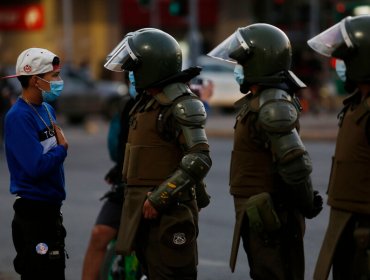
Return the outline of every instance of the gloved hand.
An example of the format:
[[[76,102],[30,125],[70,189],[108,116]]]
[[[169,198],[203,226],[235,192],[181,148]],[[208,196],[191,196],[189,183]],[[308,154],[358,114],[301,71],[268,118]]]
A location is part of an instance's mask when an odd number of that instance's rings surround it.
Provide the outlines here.
[[[117,164],[116,165],[112,167],[105,176],[104,178],[107,183],[111,185],[120,183],[121,179],[122,169],[121,171]]]
[[[199,210],[208,206],[210,202],[210,195],[207,193],[206,188],[206,184],[202,181],[198,183],[197,183],[195,187],[196,199],[197,205]]]
[[[311,219],[315,217],[322,211],[323,207],[323,199],[321,195],[320,195],[318,191],[314,191],[313,194],[313,206],[311,210],[304,214],[304,215],[307,219]]]

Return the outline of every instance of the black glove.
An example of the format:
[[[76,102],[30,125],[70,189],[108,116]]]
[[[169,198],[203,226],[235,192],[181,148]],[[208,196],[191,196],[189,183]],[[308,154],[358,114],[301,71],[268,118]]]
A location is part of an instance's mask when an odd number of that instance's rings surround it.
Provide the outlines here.
[[[318,191],[314,191],[313,194],[313,206],[311,210],[304,214],[304,215],[307,219],[311,219],[315,217],[322,211],[323,207],[323,199],[319,193]]]
[[[118,184],[121,182],[122,174],[122,169],[121,171],[118,165],[115,165],[115,166],[111,168],[105,176],[104,178],[108,184]]]
[[[198,208],[199,209],[204,208],[208,206],[210,202],[210,197],[206,190],[206,184],[202,181],[195,185],[196,200]]]
[[[103,195],[104,196],[99,199],[102,200],[106,199],[106,198],[112,202],[120,204],[122,204],[124,200],[124,193],[126,185],[126,184],[122,182],[121,184],[116,185],[112,185],[110,190]]]

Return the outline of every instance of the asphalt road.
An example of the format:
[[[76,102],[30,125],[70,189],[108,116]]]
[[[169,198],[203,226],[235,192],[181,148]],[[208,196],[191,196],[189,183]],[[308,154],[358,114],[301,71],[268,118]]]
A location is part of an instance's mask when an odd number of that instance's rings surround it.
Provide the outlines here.
[[[103,177],[112,164],[108,156],[106,140],[107,124],[102,121],[88,123],[84,129],[80,127],[64,127],[70,146],[68,157],[65,164],[67,191],[67,199],[63,207],[65,223],[68,232],[67,239],[67,250],[70,257],[67,261],[66,275],[68,280],[80,280],[83,257],[87,246],[90,232],[101,204],[99,199],[107,189]],[[209,192],[212,197],[210,206],[200,212],[200,233],[198,238],[199,252],[199,280],[241,280],[249,279],[247,260],[244,252],[241,248],[235,273],[231,274],[228,264],[234,220],[233,203],[228,191],[228,176],[230,153],[232,143],[231,138],[224,137],[220,138],[210,137],[211,154],[213,161],[213,166],[206,180]],[[0,280],[10,280],[19,279],[13,271],[12,262],[15,253],[12,245],[10,225],[13,213],[12,208],[13,198],[8,192],[9,177],[3,152],[0,152],[0,244],[2,244],[0,251]],[[330,167],[330,163],[335,143],[328,141],[316,141],[305,143],[314,163],[313,181],[316,189],[320,190],[321,194],[325,193]],[[306,279],[312,279],[313,270],[328,220],[328,209],[325,205],[324,211],[315,219],[307,221],[307,228],[305,241],[306,253]]]

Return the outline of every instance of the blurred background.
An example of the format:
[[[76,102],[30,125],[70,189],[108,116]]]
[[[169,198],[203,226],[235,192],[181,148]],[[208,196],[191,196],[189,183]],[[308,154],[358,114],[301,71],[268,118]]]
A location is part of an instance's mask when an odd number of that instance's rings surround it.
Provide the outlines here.
[[[336,115],[345,96],[342,83],[335,73],[335,61],[316,55],[307,45],[305,41],[349,15],[370,14],[370,1],[318,0],[80,0],[0,0],[0,77],[14,73],[16,60],[22,50],[32,47],[40,47],[49,49],[60,56],[63,64],[62,77],[65,81],[65,90],[54,105],[59,113],[58,118],[70,143],[69,155],[65,164],[68,195],[64,208],[66,226],[68,230],[67,245],[71,258],[68,262],[66,274],[69,280],[79,279],[89,234],[101,205],[99,199],[109,186],[104,181],[104,176],[112,165],[107,148],[108,122],[128,98],[128,90],[124,73],[114,73],[104,69],[103,64],[107,55],[126,33],[145,27],[157,27],[169,33],[179,41],[183,50],[184,68],[197,65],[204,67],[200,75],[190,86],[204,101],[209,113],[206,127],[212,149],[213,166],[207,180],[213,203],[201,214],[199,243],[200,251],[199,279],[205,280],[228,279],[247,279],[248,269],[245,265],[239,266],[238,271],[231,275],[228,268],[228,258],[233,226],[233,204],[227,188],[228,182],[229,156],[231,148],[234,119],[233,103],[242,96],[233,75],[234,65],[211,59],[205,55],[239,27],[258,22],[264,22],[278,26],[289,36],[293,50],[293,72],[309,86],[298,93],[303,108],[301,134],[313,159],[314,170],[313,179],[316,188],[325,195],[337,128]],[[8,190],[9,175],[2,147],[2,125],[5,114],[21,91],[17,79],[0,79],[0,224],[4,225],[0,231],[0,280],[18,279],[11,264],[15,253],[12,245],[10,228],[13,199]],[[328,219],[328,208],[326,205],[322,215],[316,219],[308,222],[306,240],[306,279],[312,279],[313,270]],[[240,262],[246,264],[245,255],[241,253]]]
[[[62,76],[66,81],[66,89],[57,107],[61,113],[65,114],[70,122],[78,123],[83,121],[86,114],[100,113],[109,117],[116,100],[128,93],[123,74],[110,72],[104,69],[103,64],[106,56],[126,33],[148,26],[160,28],[174,36],[180,43],[183,50],[184,67],[199,65],[203,67],[201,79],[213,82],[213,91],[209,99],[209,106],[226,111],[232,111],[232,105],[241,95],[232,75],[233,65],[218,63],[204,55],[239,27],[258,22],[266,22],[277,26],[286,32],[291,41],[293,49],[293,70],[309,87],[300,93],[304,112],[311,112],[317,114],[323,111],[335,111],[340,103],[343,92],[342,84],[335,74],[335,62],[318,56],[308,48],[306,41],[311,37],[349,15],[368,14],[370,9],[370,1],[318,0],[146,0],[57,0],[0,0],[0,75],[14,73],[16,58],[22,50],[31,47],[43,47],[51,50],[60,56],[64,65]],[[20,90],[17,80],[1,81],[0,86],[3,112],[9,107],[12,97],[16,97]],[[116,81],[111,84],[106,81]]]

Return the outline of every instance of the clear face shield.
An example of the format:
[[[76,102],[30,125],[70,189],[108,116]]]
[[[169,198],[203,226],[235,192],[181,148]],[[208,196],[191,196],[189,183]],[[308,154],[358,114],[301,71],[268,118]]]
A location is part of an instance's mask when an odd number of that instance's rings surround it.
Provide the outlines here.
[[[248,45],[242,36],[239,29],[231,35],[206,55],[218,59],[234,63],[237,63],[237,60],[244,58],[249,53],[250,49]]]
[[[106,59],[106,63],[104,65],[105,68],[112,71],[119,72],[128,71],[132,71],[134,66],[138,61],[139,60],[130,47],[129,43],[128,42],[129,38],[133,36],[132,35],[128,35],[109,53]]]
[[[337,50],[340,47],[344,45],[348,48],[353,48],[354,46],[350,38],[346,29],[346,21],[351,17],[347,17],[328,29],[307,41],[308,44],[312,49],[321,54],[328,57],[332,57],[333,52]]]

